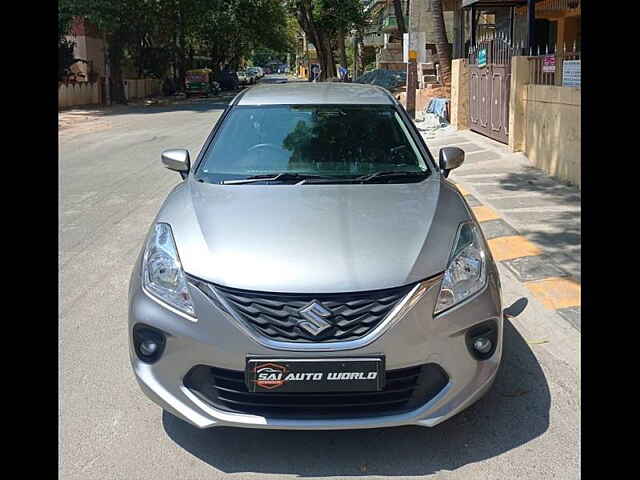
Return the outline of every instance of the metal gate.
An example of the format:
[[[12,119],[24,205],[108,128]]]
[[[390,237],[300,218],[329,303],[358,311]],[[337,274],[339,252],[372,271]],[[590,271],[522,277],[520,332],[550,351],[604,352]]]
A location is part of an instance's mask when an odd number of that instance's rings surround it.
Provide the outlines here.
[[[508,143],[509,131],[509,104],[511,73],[511,58],[515,51],[505,39],[499,37],[486,40],[482,40],[469,51],[470,82],[469,86],[470,96],[469,113],[470,129],[503,143]]]

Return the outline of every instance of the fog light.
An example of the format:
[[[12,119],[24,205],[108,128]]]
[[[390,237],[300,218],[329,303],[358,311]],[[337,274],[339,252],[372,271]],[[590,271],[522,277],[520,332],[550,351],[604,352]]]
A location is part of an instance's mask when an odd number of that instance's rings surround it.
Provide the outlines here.
[[[141,324],[136,324],[133,329],[133,346],[138,357],[142,361],[146,363],[154,363],[160,358],[164,350],[166,342],[166,334],[158,329]]]
[[[141,343],[140,348],[141,353],[146,356],[151,356],[157,351],[158,347],[157,343],[156,343],[152,340],[146,340]]]
[[[466,343],[468,350],[472,357],[478,360],[486,360],[492,357],[498,345],[498,324],[496,320],[490,318],[490,320],[479,323],[468,330],[466,334]]]
[[[488,354],[491,350],[493,345],[491,341],[487,338],[483,337],[478,337],[480,338],[475,339],[473,345],[474,349],[483,354]]]

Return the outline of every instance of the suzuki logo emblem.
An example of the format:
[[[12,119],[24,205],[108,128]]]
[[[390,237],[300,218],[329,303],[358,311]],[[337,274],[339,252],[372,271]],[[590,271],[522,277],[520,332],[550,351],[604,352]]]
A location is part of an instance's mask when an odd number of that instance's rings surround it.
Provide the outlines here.
[[[313,300],[310,304],[299,310],[299,314],[304,318],[298,321],[298,326],[314,336],[318,335],[332,326],[333,325],[325,320],[325,319],[331,316],[332,312],[323,306],[320,302]]]

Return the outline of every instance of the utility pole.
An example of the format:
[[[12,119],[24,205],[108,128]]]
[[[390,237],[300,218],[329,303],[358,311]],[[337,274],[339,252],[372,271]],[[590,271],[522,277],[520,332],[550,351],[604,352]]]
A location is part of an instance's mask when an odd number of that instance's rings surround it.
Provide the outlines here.
[[[419,75],[422,75],[422,67],[418,73],[418,61],[422,62],[426,62],[426,33],[428,29],[429,10],[431,9],[431,3],[427,0],[411,0],[410,5],[410,10],[408,22],[407,45],[405,49],[407,53],[406,61],[407,65],[406,102],[406,109],[412,119],[415,119],[416,107],[416,91]]]
[[[417,66],[417,53],[414,49],[409,49],[408,57],[407,70],[406,102],[406,109],[411,119],[415,119],[416,103]]]

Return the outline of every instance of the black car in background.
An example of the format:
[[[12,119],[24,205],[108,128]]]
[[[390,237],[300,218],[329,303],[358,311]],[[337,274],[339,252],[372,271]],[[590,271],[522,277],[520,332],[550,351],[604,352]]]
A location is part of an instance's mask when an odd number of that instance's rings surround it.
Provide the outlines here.
[[[236,72],[229,70],[223,70],[216,75],[216,80],[220,85],[223,90],[233,90],[239,88],[240,83]]]

